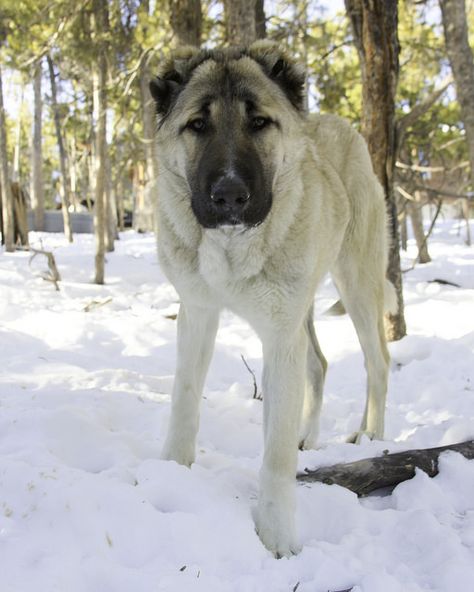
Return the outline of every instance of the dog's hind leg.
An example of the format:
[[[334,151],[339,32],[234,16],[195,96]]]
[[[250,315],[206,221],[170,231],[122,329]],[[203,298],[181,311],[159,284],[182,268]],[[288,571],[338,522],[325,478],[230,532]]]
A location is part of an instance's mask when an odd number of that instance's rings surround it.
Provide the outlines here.
[[[205,378],[212,355],[219,318],[219,310],[186,305],[181,303],[178,318],[177,347],[177,361],[176,372],[172,394],[172,405],[167,436],[162,453],[162,458],[166,460],[172,460],[187,466],[191,465],[195,458],[195,445],[199,422],[199,406]]]
[[[367,376],[367,396],[365,409],[360,429],[347,440],[358,443],[364,434],[371,438],[382,439],[384,432],[384,421],[389,363],[389,355],[386,343],[383,320],[384,310],[384,294],[385,280],[382,273],[372,268],[365,260],[366,269],[357,269],[354,261],[345,260],[337,269],[333,275],[344,305],[353,322],[363,351]]]
[[[322,352],[317,339],[314,327],[313,310],[313,306],[310,307],[305,323],[305,329],[308,336],[307,371],[307,380],[302,418],[301,424],[299,448],[303,450],[316,448],[319,432],[320,413],[322,405],[324,382],[327,366],[327,362]]]

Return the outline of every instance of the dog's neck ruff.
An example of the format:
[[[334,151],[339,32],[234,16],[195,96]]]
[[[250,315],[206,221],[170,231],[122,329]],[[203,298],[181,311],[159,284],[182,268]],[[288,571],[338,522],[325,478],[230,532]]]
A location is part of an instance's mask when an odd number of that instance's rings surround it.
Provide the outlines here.
[[[199,258],[199,272],[208,285],[216,287],[250,278],[260,273],[268,255],[264,247],[265,223],[257,227],[246,228],[239,231],[228,227],[213,229],[204,229],[198,250]]]
[[[268,259],[279,250],[284,249],[284,244],[297,215],[304,193],[303,183],[300,175],[288,175],[288,169],[302,166],[301,160],[297,159],[291,163],[287,162],[283,170],[277,172],[272,192],[275,197],[269,213],[262,223],[253,227],[231,226],[223,226],[213,229],[206,229],[200,225],[191,209],[189,191],[181,179],[165,175],[161,179],[160,203],[158,217],[159,233],[158,237],[160,253],[165,270],[172,282],[178,281],[176,263],[178,259],[184,267],[197,273],[210,288],[224,288],[252,278],[261,273]]]

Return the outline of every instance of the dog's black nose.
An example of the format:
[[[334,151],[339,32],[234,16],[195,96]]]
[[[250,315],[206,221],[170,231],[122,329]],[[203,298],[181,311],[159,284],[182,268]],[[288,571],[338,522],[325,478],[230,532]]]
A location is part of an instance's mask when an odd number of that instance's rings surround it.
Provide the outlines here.
[[[250,193],[244,182],[238,176],[223,176],[214,183],[211,188],[210,197],[216,208],[223,212],[227,212],[230,214],[237,214],[243,211],[247,205],[250,198]]]

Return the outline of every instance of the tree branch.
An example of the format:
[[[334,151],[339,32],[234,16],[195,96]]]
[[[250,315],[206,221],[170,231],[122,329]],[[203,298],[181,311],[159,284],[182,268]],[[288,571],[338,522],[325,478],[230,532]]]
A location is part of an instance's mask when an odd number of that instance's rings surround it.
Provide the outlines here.
[[[453,81],[452,77],[448,76],[443,82],[440,87],[429,94],[426,98],[415,105],[410,112],[399,118],[396,124],[397,128],[397,134],[400,139],[403,136],[407,128],[414,124],[414,122],[428,111],[438,100],[452,83]]]
[[[468,194],[460,194],[430,187],[425,185],[414,185],[414,189],[428,192],[429,193],[445,197],[451,197],[456,199],[460,199],[473,200],[472,196]]]

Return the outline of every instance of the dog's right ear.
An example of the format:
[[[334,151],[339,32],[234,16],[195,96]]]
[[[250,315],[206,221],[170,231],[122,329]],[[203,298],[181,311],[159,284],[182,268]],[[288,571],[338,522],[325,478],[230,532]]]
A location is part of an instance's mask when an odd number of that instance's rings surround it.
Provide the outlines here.
[[[171,77],[155,77],[150,80],[149,86],[150,92],[155,102],[156,110],[159,115],[164,116],[169,110],[171,105],[174,101],[179,93],[182,82],[181,78],[172,74]]]
[[[155,102],[158,115],[165,116],[170,110],[177,98],[179,94],[189,80],[194,69],[199,62],[197,59],[201,53],[199,49],[192,47],[182,47],[174,52],[168,59],[164,60],[159,68],[158,75],[150,80],[149,86],[150,92]]]

